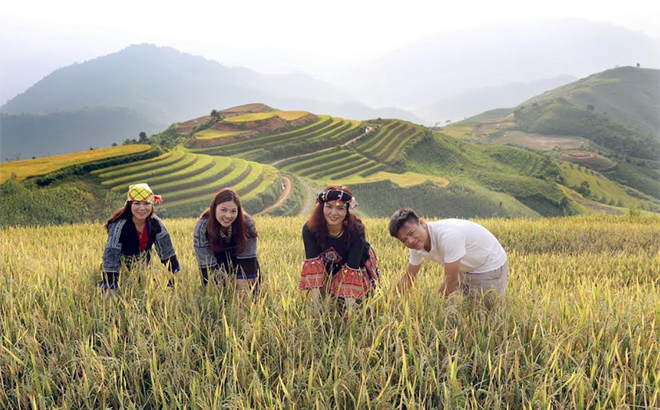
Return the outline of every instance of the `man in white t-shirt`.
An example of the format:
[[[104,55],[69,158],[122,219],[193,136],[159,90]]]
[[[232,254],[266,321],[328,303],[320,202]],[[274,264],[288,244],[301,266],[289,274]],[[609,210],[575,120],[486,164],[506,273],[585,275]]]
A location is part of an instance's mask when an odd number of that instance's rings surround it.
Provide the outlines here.
[[[457,219],[447,219],[431,222],[426,222],[418,217],[412,209],[404,208],[398,210],[392,215],[389,226],[390,235],[400,240],[410,251],[409,265],[397,288],[402,291],[409,289],[420,270],[423,260],[427,259],[444,265],[445,277],[440,290],[446,296],[460,288],[463,292],[476,296],[488,296],[488,304],[493,303],[495,295],[505,295],[508,276],[508,267],[506,253],[494,235],[480,225],[467,220]]]

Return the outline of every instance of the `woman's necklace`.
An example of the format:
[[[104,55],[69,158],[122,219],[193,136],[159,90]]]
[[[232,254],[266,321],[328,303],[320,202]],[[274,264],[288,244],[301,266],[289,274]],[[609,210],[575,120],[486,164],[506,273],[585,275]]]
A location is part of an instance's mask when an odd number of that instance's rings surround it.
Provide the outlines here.
[[[230,225],[226,233],[222,230],[220,231],[220,235],[226,242],[230,242],[232,235],[232,226]]]
[[[329,236],[333,238],[338,238],[342,236],[344,232],[344,231],[343,227],[340,232],[338,234],[334,235],[329,232],[328,233]]]

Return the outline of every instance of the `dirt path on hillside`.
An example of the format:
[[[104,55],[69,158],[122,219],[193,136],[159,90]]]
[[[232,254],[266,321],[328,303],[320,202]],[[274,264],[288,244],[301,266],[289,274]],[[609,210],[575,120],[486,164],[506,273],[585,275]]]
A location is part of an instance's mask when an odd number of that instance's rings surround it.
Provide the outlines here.
[[[323,153],[337,148],[337,146],[331,147],[312,152],[298,155],[281,159],[273,162],[268,165],[274,166],[285,161],[292,159],[304,157]],[[365,132],[350,140],[340,145],[339,144],[339,148],[345,147],[351,144],[357,140],[368,134],[373,128],[368,126],[365,131]]]
[[[257,215],[265,213],[277,207],[287,199],[291,193],[292,189],[292,182],[290,178],[286,176],[283,176],[284,190],[280,196],[275,203],[265,208],[256,214]]]

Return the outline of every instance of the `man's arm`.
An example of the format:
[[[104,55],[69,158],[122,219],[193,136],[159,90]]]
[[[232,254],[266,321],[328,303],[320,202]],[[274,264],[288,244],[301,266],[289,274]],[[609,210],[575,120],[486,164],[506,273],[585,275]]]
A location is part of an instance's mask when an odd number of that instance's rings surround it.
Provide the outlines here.
[[[420,263],[419,265],[415,265],[409,264],[405,272],[399,282],[397,288],[397,292],[402,293],[406,291],[411,287],[419,272],[421,268],[422,264]]]
[[[453,292],[458,288],[458,279],[460,268],[460,259],[456,261],[451,263],[445,263],[444,266],[445,277],[443,282],[440,288],[440,290],[446,297]]]

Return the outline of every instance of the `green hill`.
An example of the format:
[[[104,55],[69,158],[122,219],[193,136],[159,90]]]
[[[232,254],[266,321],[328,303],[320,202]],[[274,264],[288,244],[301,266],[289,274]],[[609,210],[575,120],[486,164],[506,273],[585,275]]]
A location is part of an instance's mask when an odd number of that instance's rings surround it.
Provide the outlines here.
[[[570,162],[590,169],[619,184],[624,192],[633,198],[622,199],[622,203],[636,203],[640,194],[652,197],[650,204],[644,199],[640,205],[645,209],[656,209],[655,203],[660,196],[660,70],[629,67],[622,67],[595,74],[562,87],[544,93],[523,103],[509,113],[508,109],[494,110],[439,129],[443,134],[471,143],[488,146],[509,145],[546,153],[561,166],[562,162]],[[501,118],[495,118],[499,112]]]
[[[559,97],[553,100],[530,106],[520,106],[514,112],[515,122],[521,130],[529,132],[543,134],[580,136],[590,140],[599,145],[616,152],[634,157],[648,159],[660,159],[660,139],[658,139],[658,131],[653,132],[644,132],[593,111],[592,106],[579,106],[563,97]]]
[[[545,105],[559,98],[563,98],[575,106],[585,109],[589,106],[593,107],[592,112],[597,113],[620,123],[634,126],[643,131],[657,135],[660,131],[660,70],[631,67],[620,67],[595,74],[580,80],[544,93],[520,104],[518,108],[539,105]]]

